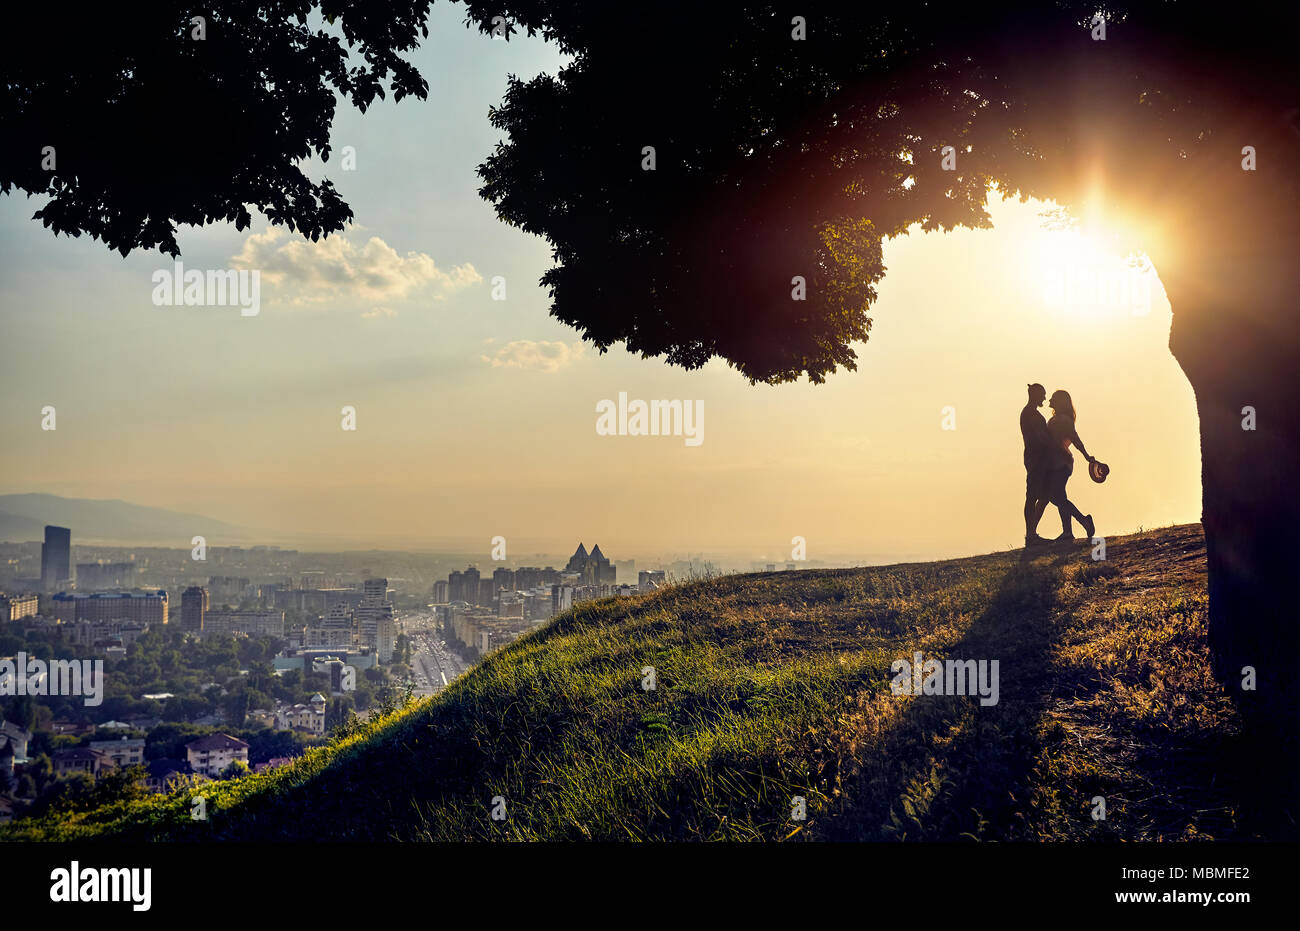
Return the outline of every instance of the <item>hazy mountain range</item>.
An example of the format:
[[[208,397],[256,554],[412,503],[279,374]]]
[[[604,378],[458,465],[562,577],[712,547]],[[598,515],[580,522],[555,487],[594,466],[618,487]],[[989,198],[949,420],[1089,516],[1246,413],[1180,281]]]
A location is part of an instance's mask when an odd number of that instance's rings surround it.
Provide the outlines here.
[[[0,543],[23,543],[43,540],[45,524],[71,528],[73,545],[155,546],[188,549],[195,534],[204,536],[209,546],[275,545],[309,551],[336,552],[358,550],[454,553],[484,556],[487,541],[434,533],[408,538],[363,533],[351,528],[328,532],[261,528],[239,525],[205,516],[114,500],[69,498],[43,493],[0,494]],[[679,558],[714,559],[746,569],[756,558],[740,549],[707,554],[701,549],[676,552],[618,548],[610,556],[615,559],[637,558],[646,564],[662,564]],[[547,557],[563,558],[572,551],[577,541],[522,537],[511,541],[514,553],[523,554],[545,566]],[[866,552],[857,554],[826,554],[830,565],[867,565],[930,559],[935,554],[902,552]]]
[[[0,494],[0,542],[17,543],[42,541],[46,524],[71,528],[73,545],[157,546],[188,549],[195,534],[204,536],[209,546],[275,545],[322,552],[365,551],[402,552],[419,551],[474,553],[483,548],[484,541],[430,535],[416,539],[388,538],[347,529],[329,532],[258,528],[235,524],[205,516],[114,500],[67,498],[46,493]],[[526,552],[552,552],[537,544]],[[571,552],[571,545],[555,549],[554,554]]]
[[[247,541],[256,536],[254,531],[207,517],[129,503],[124,501],[66,498],[54,495],[35,493],[0,495],[0,542],[25,542],[42,540],[46,524],[71,528],[74,542],[94,542],[130,545],[153,545],[189,547],[193,535],[203,535],[211,539]]]

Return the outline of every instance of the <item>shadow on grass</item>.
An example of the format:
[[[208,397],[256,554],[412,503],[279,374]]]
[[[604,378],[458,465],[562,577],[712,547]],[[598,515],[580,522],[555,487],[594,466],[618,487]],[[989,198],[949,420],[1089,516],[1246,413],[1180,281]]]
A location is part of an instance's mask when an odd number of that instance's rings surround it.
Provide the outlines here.
[[[996,705],[981,706],[978,697],[938,696],[892,697],[887,690],[883,699],[907,702],[879,742],[860,763],[857,785],[847,788],[847,800],[818,834],[829,840],[918,840],[1011,839],[1023,836],[1038,725],[1048,702],[1052,651],[1059,633],[1056,613],[1063,566],[1079,554],[1072,549],[1039,552],[1007,571],[987,608],[975,618],[962,637],[941,655],[924,658],[999,661],[999,699]],[[901,657],[911,659],[911,651],[903,650]]]

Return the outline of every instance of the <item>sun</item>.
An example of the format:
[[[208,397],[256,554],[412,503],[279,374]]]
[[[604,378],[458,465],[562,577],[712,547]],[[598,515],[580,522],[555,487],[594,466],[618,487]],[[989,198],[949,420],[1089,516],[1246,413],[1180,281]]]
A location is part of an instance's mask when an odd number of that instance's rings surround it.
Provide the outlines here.
[[[1150,312],[1155,277],[1149,262],[1128,252],[1121,234],[1096,223],[1085,223],[1066,228],[1037,228],[1028,235],[1023,252],[1036,291],[1035,298],[1042,306],[1063,312],[1093,315],[1120,312],[1142,315]]]

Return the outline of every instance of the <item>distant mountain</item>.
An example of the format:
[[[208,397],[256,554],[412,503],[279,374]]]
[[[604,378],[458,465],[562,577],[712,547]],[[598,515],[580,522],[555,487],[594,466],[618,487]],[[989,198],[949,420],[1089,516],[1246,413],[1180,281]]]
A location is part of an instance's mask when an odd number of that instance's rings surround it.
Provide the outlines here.
[[[118,500],[72,499],[46,494],[0,495],[0,541],[23,542],[43,539],[43,527],[48,524],[71,528],[74,544],[90,542],[188,547],[193,535],[203,535],[211,541],[249,538],[252,534],[247,529],[202,516],[137,505]]]

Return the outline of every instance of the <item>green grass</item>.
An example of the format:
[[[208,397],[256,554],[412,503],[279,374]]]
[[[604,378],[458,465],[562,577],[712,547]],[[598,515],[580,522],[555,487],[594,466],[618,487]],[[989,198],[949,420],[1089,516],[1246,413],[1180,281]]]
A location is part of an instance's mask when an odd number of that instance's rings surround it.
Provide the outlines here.
[[[484,661],[438,696],[407,707],[278,771],[203,787],[210,820],[191,822],[188,794],[133,801],[94,811],[14,823],[0,836],[13,839],[460,840],[1111,840],[1292,838],[1297,807],[1281,748],[1247,740],[1235,709],[1207,672],[1204,542],[1197,525],[1110,539],[1105,563],[1092,563],[1087,546],[1048,550],[1026,561],[1021,551],[928,564],[757,574],[706,579],[638,598],[584,604]],[[1000,660],[1000,702],[983,708],[975,698],[892,695],[890,663],[919,650],[930,656]],[[806,798],[807,820],[791,820],[794,796]],[[1106,798],[1106,821],[1093,820],[1093,797]],[[658,688],[642,689],[643,667],[654,667]],[[489,817],[496,796],[505,798],[506,820]]]

